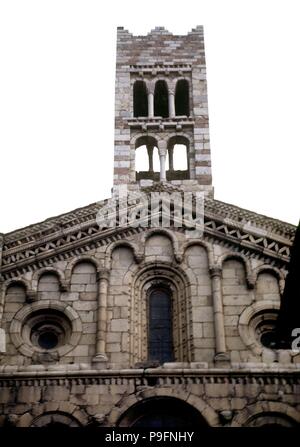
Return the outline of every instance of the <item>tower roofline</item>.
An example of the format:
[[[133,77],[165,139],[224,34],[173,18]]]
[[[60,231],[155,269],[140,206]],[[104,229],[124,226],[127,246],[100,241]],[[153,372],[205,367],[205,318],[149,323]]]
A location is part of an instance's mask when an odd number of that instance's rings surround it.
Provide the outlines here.
[[[151,30],[151,31],[146,34],[134,34],[127,29],[122,26],[117,26],[117,31],[118,35],[121,34],[125,34],[129,35],[133,37],[145,37],[153,35],[169,35],[175,37],[180,37],[187,36],[195,34],[202,34],[204,29],[203,25],[197,25],[196,27],[191,29],[191,31],[190,31],[185,34],[174,34],[167,29],[163,26],[157,26]]]

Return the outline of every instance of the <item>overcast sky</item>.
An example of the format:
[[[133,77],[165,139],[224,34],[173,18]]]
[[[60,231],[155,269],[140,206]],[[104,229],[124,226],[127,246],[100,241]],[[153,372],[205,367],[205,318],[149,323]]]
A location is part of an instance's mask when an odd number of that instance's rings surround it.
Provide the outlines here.
[[[0,97],[1,205],[0,232],[8,232],[108,197],[111,191],[113,166],[114,86],[116,27],[123,26],[134,34],[146,34],[156,26],[163,26],[175,34],[185,34],[198,24],[204,25],[207,66],[213,181],[215,188],[215,198],[232,204],[295,224],[300,218],[300,170],[299,166],[300,138],[299,125],[300,113],[300,34],[298,0],[272,1],[265,0],[255,1],[200,0],[184,2],[176,0],[129,1],[57,0],[0,0]]]

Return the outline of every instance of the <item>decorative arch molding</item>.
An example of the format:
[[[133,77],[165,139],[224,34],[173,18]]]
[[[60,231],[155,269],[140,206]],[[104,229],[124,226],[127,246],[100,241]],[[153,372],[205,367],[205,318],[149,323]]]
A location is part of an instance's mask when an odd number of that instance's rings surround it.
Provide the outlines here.
[[[173,141],[174,139],[182,137],[183,138],[189,143],[189,147],[191,147],[192,143],[192,136],[184,132],[175,132],[169,133],[164,137],[160,138],[158,134],[150,132],[147,132],[147,134],[143,133],[138,133],[132,136],[131,141],[130,139],[130,144],[133,149],[137,148],[138,141],[141,140],[141,144],[140,145],[146,144],[147,139],[148,140],[152,140],[153,144],[155,141],[157,148],[159,144],[159,142],[164,141],[167,146],[168,146],[169,141]],[[144,140],[145,142],[142,141]]]
[[[120,405],[115,406],[108,416],[108,426],[118,426],[126,412],[133,406],[146,400],[154,399],[158,397],[165,398],[171,398],[179,400],[181,402],[189,405],[199,412],[199,413],[209,426],[216,426],[220,425],[218,414],[202,399],[198,396],[190,392],[174,388],[166,387],[157,387],[154,389],[148,389],[140,391],[134,395],[129,396],[121,401]]]
[[[263,401],[250,405],[249,405],[234,417],[231,426],[236,427],[246,426],[250,424],[252,420],[258,417],[266,415],[282,415],[282,418],[286,418],[290,419],[293,424],[300,424],[300,413],[296,409],[289,405],[285,403],[270,401]]]
[[[246,256],[240,253],[234,252],[230,252],[232,253],[227,253],[220,256],[217,260],[217,266],[222,269],[223,269],[223,265],[225,261],[230,260],[234,260],[241,261],[244,265],[245,268],[247,285],[249,289],[253,289],[255,286],[255,284],[253,270],[249,261]]]
[[[85,263],[90,263],[94,265],[95,268],[97,273],[101,271],[103,268],[103,266],[99,260],[93,256],[81,255],[82,256],[77,256],[72,259],[68,264],[65,271],[65,278],[69,288],[70,286],[71,278],[73,271],[77,264],[87,262]]]
[[[25,288],[26,294],[30,294],[33,292],[32,287],[30,281],[29,281],[24,278],[12,278],[3,282],[2,289],[3,296],[4,295],[6,295],[7,291],[8,288],[12,286],[21,286]]]
[[[182,144],[187,145],[188,150],[189,149],[191,144],[191,137],[184,134],[178,133],[174,134],[173,133],[170,137],[168,134],[167,145],[168,149],[172,148],[177,144]]]
[[[132,282],[131,310],[130,311],[130,339],[131,365],[147,361],[148,355],[147,349],[148,343],[148,335],[147,300],[149,291],[154,287],[167,287],[170,291],[172,295],[173,321],[173,333],[174,353],[175,361],[192,361],[192,328],[190,327],[191,321],[191,305],[190,282],[185,272],[175,264],[164,262],[155,262],[146,264],[137,270],[135,277]]]
[[[17,427],[31,427],[42,426],[41,422],[37,423],[37,421],[43,421],[44,420],[47,425],[46,419],[43,418],[47,415],[58,415],[53,418],[55,422],[57,422],[72,426],[86,426],[90,420],[84,410],[79,410],[77,406],[69,402],[66,401],[62,402],[57,402],[58,410],[53,412],[53,402],[48,402],[41,404],[35,404],[34,409],[35,417],[30,413],[26,413],[22,415],[19,419],[17,423]],[[68,421],[72,421],[75,425],[68,424]],[[64,416],[63,420],[57,416]]]
[[[147,241],[151,236],[156,235],[156,234],[165,236],[171,241],[174,255],[176,262],[181,263],[183,259],[183,251],[180,246],[179,242],[174,232],[171,231],[165,228],[153,228],[143,233],[141,237],[141,244],[145,247]],[[145,252],[144,255],[145,257]]]
[[[190,247],[197,246],[203,247],[206,250],[208,258],[208,269],[212,268],[215,264],[213,249],[211,245],[206,242],[199,239],[194,239],[190,241],[188,241],[183,245],[182,250],[183,255],[184,257],[185,253]]]
[[[133,242],[124,240],[120,240],[112,243],[107,246],[105,253],[105,268],[110,269],[111,267],[112,254],[114,250],[121,247],[125,247],[130,249],[132,251],[134,259],[137,264],[141,263],[144,258],[144,253],[139,249],[138,245]]]
[[[63,425],[71,427],[77,427],[81,426],[77,419],[76,419],[72,416],[63,412],[56,412],[52,411],[54,412],[48,412],[41,415],[37,417],[31,422],[30,426],[33,427],[43,427],[48,426],[52,424],[56,424]]]
[[[69,290],[64,271],[56,267],[44,267],[34,272],[32,278],[32,288],[35,293],[37,293],[39,280],[44,274],[53,274],[57,276],[59,283],[59,287],[61,292],[65,292]]]
[[[9,288],[10,287],[15,285],[16,286],[20,286],[24,288],[25,290],[26,298],[26,302],[32,302],[37,300],[37,291],[32,288],[32,283],[26,279],[24,278],[12,278],[7,280],[2,283],[2,287],[0,303],[0,322],[2,318],[2,313],[4,308],[5,302],[5,297]]]
[[[254,284],[257,285],[258,278],[261,273],[270,273],[272,274],[278,279],[279,287],[280,294],[282,295],[285,285],[285,274],[279,269],[277,267],[266,264],[264,264],[254,269],[253,274],[253,276]]]
[[[167,135],[167,139],[166,139],[168,147],[169,147],[171,141],[171,144],[174,140],[182,138],[186,140],[188,142],[189,146],[190,147],[191,147],[192,141],[192,136],[184,132],[172,132]]]

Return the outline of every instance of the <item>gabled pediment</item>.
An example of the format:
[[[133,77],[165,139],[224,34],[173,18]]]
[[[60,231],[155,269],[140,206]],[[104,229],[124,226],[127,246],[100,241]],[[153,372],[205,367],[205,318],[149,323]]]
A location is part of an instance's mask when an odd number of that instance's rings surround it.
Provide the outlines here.
[[[146,227],[134,227],[128,226],[100,229],[96,219],[97,214],[109,201],[101,201],[31,226],[3,235],[2,260],[1,274],[6,277],[15,276],[29,269],[39,268],[74,255],[83,253],[98,246],[105,245],[117,240],[124,239],[133,234],[147,231]],[[215,240],[219,243],[229,245],[235,250],[250,256],[261,257],[270,262],[274,262],[281,267],[288,263],[296,227],[287,223],[266,217],[217,200],[206,198],[204,210],[204,229],[202,237],[207,240]],[[145,192],[165,191],[170,192],[169,188],[165,189],[161,185]],[[181,232],[185,229],[170,225],[172,230]],[[172,191],[177,189],[172,187]]]

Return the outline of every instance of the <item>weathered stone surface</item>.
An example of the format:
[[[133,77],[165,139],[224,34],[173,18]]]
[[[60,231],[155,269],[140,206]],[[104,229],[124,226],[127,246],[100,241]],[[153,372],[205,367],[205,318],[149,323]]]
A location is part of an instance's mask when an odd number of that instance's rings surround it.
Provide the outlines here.
[[[141,416],[152,398],[173,398],[183,406],[179,416],[188,414],[190,404],[209,425],[249,425],[263,416],[265,423],[300,424],[300,356],[287,350],[271,350],[261,344],[261,334],[268,329],[263,317],[272,326],[271,312],[278,308],[295,227],[213,199],[203,28],[199,26],[185,36],[174,36],[160,26],[146,36],[134,36],[124,29],[118,31],[115,108],[114,193],[119,185],[127,185],[131,192],[177,194],[173,207],[181,210],[179,192],[205,193],[205,222],[201,232],[196,234],[172,223],[162,226],[158,218],[152,226],[136,227],[100,228],[95,219],[105,202],[94,204],[5,235],[0,234],[0,346],[0,425],[37,426],[58,422],[69,426],[130,424],[131,405],[136,409],[141,402]],[[160,172],[137,171],[136,155],[142,146],[145,150],[147,161],[151,163],[151,150],[160,158]],[[135,116],[133,91],[136,82],[145,82],[148,101],[144,116]],[[159,340],[170,340],[163,361],[152,337],[156,320],[164,330]],[[157,103],[162,92],[154,94],[157,81],[165,81],[165,100],[169,105],[168,116],[160,116]],[[182,114],[178,110],[180,99],[175,100],[177,87],[184,79],[190,102]],[[185,146],[186,168],[171,169],[178,145]],[[156,292],[159,305],[151,307]],[[170,168],[165,172],[164,163],[168,158]]]

